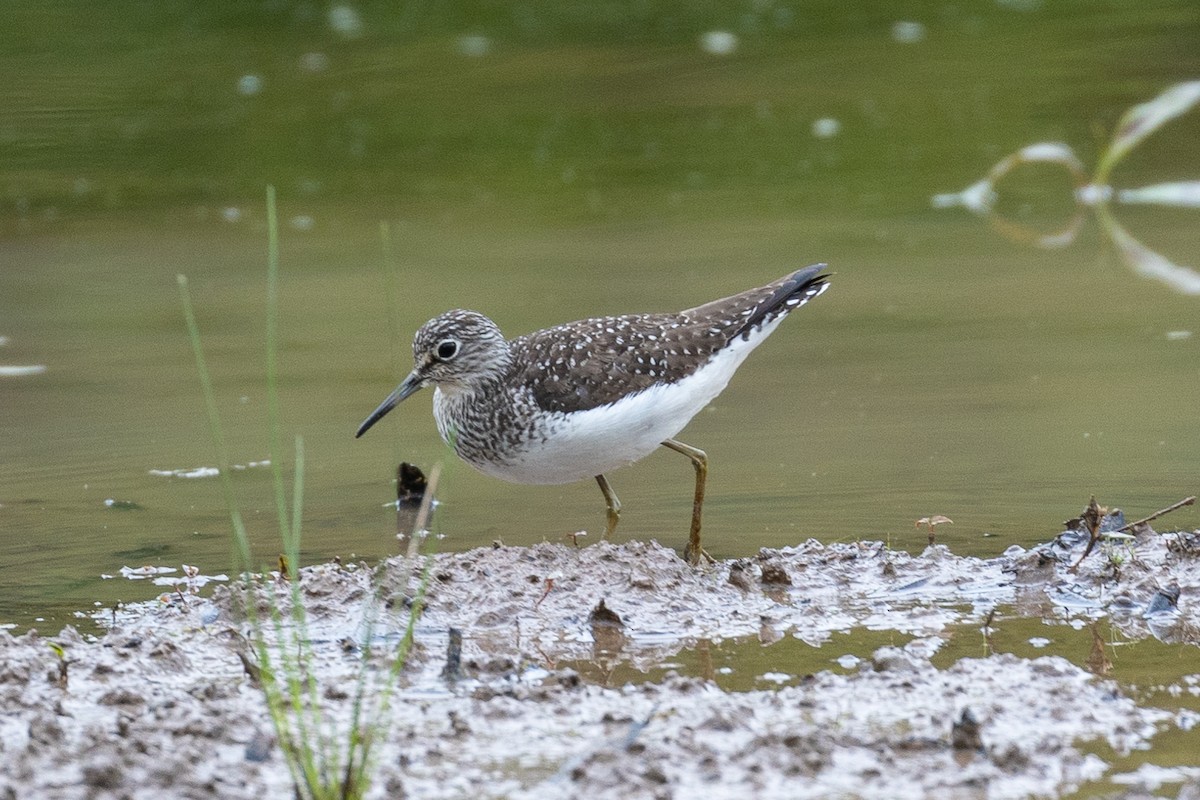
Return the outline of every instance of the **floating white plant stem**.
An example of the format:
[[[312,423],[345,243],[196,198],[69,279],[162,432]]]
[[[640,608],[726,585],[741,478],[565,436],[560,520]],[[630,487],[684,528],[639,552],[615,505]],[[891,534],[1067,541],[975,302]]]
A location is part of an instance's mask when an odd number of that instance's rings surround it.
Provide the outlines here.
[[[1145,187],[1117,190],[1116,195],[1117,202],[1127,205],[1145,204],[1177,207],[1200,208],[1200,181],[1184,181],[1157,184]]]
[[[1152,100],[1132,107],[1123,115],[1114,132],[1113,139],[1100,161],[1096,174],[1096,183],[1106,183],[1113,168],[1138,144],[1169,121],[1187,112],[1200,101],[1200,81],[1192,81],[1173,85]]]
[[[0,365],[0,377],[25,377],[45,373],[47,369],[46,365]]]

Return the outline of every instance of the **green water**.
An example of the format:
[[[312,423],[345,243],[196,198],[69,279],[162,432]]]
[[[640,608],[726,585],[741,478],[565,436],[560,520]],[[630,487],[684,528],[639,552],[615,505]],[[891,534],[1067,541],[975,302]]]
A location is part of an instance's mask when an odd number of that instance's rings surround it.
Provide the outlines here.
[[[706,546],[718,558],[806,540],[884,539],[911,551],[926,543],[912,521],[934,513],[954,519],[938,536],[958,553],[991,554],[1049,537],[1094,494],[1137,515],[1196,492],[1200,430],[1200,300],[1132,275],[1091,218],[1072,247],[1049,251],[1014,243],[963,210],[931,208],[930,196],[967,187],[1003,156],[1032,141],[1064,140],[1093,165],[1123,110],[1200,73],[1200,7],[1179,2],[1034,3],[686,3],[362,4],[353,15],[308,3],[9,3],[0,42],[0,365],[46,365],[45,373],[0,380],[0,620],[55,630],[78,609],[153,596],[153,587],[99,576],[146,563],[228,570],[229,529],[216,480],[153,476],[150,471],[215,465],[174,281],[188,274],[235,463],[267,458],[264,370],[265,184],[278,187],[282,228],[281,396],[286,434],[306,437],[306,556],[394,553],[391,475],[399,459],[428,467],[444,456],[424,395],[411,399],[358,442],[352,432],[409,368],[408,337],[426,318],[455,305],[487,312],[511,335],[584,316],[682,308],[765,282],[805,264],[825,260],[836,273],[831,291],[784,324],[680,438],[709,452]],[[603,501],[593,483],[556,487],[510,486],[449,463],[437,518],[443,548],[532,543],[603,526]],[[686,460],[665,451],[610,477],[625,506],[619,537],[654,538],[680,548],[687,534],[692,474]],[[1156,133],[1117,172],[1120,185],[1200,178],[1200,112]],[[1122,223],[1154,250],[1194,266],[1200,245],[1197,211],[1118,208]],[[237,472],[236,487],[264,561],[278,550],[267,469]],[[1033,173],[1005,210],[1038,225],[1062,178]],[[733,53],[706,52],[701,36],[712,30],[735,35]],[[382,268],[380,223],[390,227],[396,269]],[[1170,518],[1181,527],[1200,525],[1194,509]],[[822,118],[840,125],[827,139],[813,133]]]

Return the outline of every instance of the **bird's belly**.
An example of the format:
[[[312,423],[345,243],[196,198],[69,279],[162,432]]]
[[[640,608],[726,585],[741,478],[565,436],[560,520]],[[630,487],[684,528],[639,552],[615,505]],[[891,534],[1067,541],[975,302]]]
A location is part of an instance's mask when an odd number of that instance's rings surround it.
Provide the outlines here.
[[[740,342],[721,352],[697,372],[675,383],[658,385],[610,404],[579,412],[548,414],[535,430],[535,435],[498,459],[471,463],[482,472],[512,482],[531,484],[562,484],[582,480],[632,464],[650,454],[665,440],[676,436],[697,413],[705,407],[725,388],[736,369],[760,339],[749,342]]]
[[[504,460],[473,464],[483,472],[511,482],[531,484],[559,484],[579,481],[632,464],[654,451],[663,441],[675,435],[686,425],[688,418],[633,413],[619,403],[587,411],[555,415],[542,426],[539,437],[527,442],[519,449],[509,453]]]

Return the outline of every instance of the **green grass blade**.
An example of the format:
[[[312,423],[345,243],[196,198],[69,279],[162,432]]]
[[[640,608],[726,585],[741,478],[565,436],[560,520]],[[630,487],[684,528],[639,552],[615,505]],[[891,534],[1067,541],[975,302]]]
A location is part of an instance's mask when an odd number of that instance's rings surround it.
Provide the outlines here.
[[[295,438],[295,461],[293,487],[293,496],[291,526],[291,538],[297,547],[296,557],[299,557],[298,549],[301,538],[301,528],[303,501],[304,471],[305,459],[303,437],[298,434]]]
[[[188,332],[199,376],[209,427],[217,458],[220,484],[230,516],[237,556],[240,561],[240,570],[250,571],[251,556],[247,532],[235,500],[230,473],[230,460],[221,425],[210,374],[207,368],[201,341],[201,336],[190,298],[187,277],[179,273],[177,279]]]
[[[280,526],[281,538],[287,552],[291,536],[283,474],[280,407],[278,392],[278,309],[279,237],[275,187],[268,185],[266,189],[266,203],[268,246],[268,262],[266,312],[266,380],[269,438],[269,448],[277,514]],[[292,569],[298,569],[298,563],[290,563]],[[289,562],[293,555],[289,552]]]

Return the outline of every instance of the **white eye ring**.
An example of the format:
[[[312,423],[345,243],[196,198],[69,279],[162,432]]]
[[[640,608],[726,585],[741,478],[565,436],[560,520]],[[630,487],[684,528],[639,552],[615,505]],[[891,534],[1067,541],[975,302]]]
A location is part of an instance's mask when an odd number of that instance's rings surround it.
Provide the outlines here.
[[[457,340],[451,339],[444,339],[437,344],[436,351],[436,355],[439,360],[447,361],[453,359],[457,354],[461,345]]]

